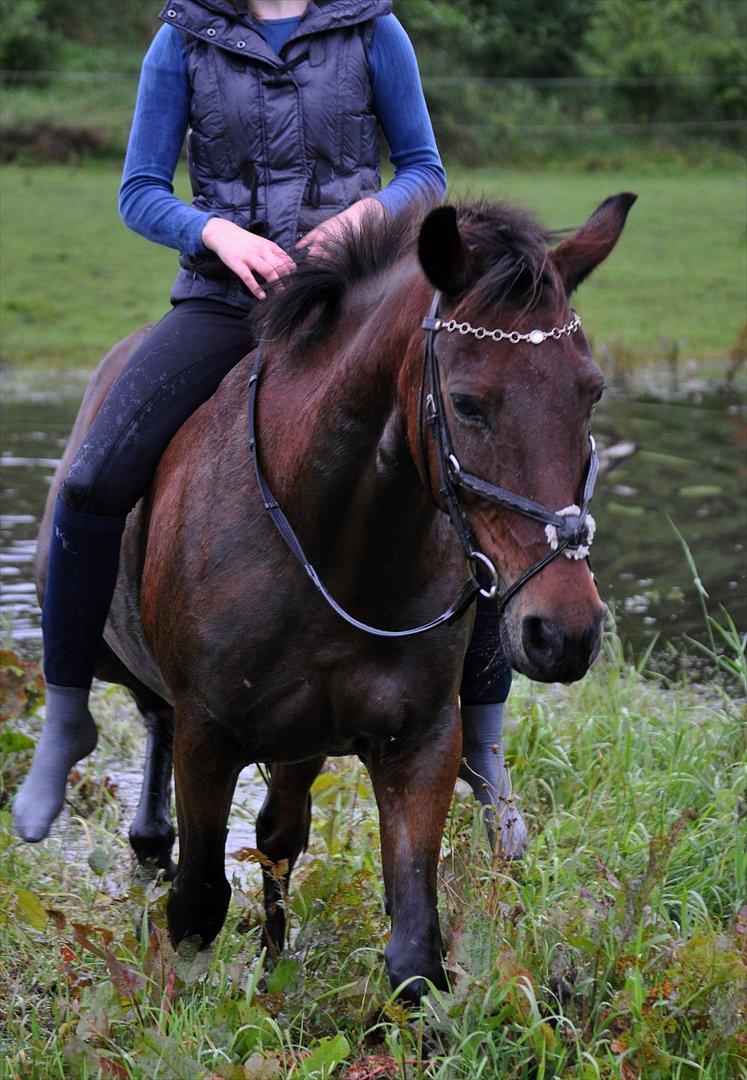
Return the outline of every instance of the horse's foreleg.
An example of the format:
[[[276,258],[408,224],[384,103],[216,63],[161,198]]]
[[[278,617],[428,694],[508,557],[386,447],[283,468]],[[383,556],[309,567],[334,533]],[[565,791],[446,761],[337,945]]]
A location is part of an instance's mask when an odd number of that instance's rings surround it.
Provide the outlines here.
[[[394,988],[409,979],[416,978],[403,991],[403,996],[416,1002],[427,989],[424,977],[440,988],[446,987],[442,963],[443,951],[437,911],[437,867],[443,830],[457,774],[461,750],[461,724],[455,706],[443,711],[437,723],[420,742],[408,743],[405,739],[380,744],[372,748],[367,758],[379,809],[385,889],[392,921],[392,935],[385,952],[387,971]]]
[[[224,923],[232,891],[225,876],[225,848],[229,811],[239,771],[246,762],[240,746],[230,733],[203,714],[176,709],[174,735],[174,760],[177,814],[179,831],[179,861],[167,908],[169,932],[174,944],[189,936],[198,935],[205,946],[214,939]]]
[[[136,697],[147,733],[147,740],[141,793],[135,816],[129,831],[130,843],[140,864],[153,859],[157,867],[166,871],[166,876],[172,878],[175,870],[171,857],[175,836],[170,807],[172,764],[173,730],[173,709],[164,703],[160,708],[145,710]]]
[[[326,757],[318,757],[301,763],[272,765],[268,792],[256,822],[257,847],[273,864],[262,868],[266,919],[263,931],[263,942],[267,947],[270,957],[274,958],[283,949],[286,923],[285,903],[292,870],[298,855],[307,847],[311,816],[311,803],[310,788],[324,763]]]

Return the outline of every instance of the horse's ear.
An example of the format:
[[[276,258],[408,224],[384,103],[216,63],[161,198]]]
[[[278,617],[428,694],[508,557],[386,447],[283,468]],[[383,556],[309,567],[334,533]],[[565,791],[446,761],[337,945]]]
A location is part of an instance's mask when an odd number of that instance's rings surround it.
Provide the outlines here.
[[[459,232],[456,208],[448,205],[436,208],[427,215],[421,226],[418,243],[418,252],[420,263],[430,283],[447,295],[456,296],[465,290],[471,279],[471,258],[470,253]]]
[[[553,250],[551,257],[569,295],[611,252],[620,236],[630,209],[637,198],[636,194],[625,192],[606,199],[577,232]]]

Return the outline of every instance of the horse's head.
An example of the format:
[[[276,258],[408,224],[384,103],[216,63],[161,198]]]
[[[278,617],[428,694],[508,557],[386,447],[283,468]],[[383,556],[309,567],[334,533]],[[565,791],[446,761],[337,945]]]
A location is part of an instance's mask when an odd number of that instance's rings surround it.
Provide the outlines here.
[[[440,207],[424,220],[419,237],[419,261],[430,283],[441,292],[440,319],[521,334],[565,328],[565,332],[533,342],[455,332],[439,332],[434,339],[443,393],[444,416],[454,452],[463,470],[556,512],[579,503],[590,454],[590,417],[603,389],[603,379],[581,328],[574,328],[569,297],[581,281],[609,254],[618,239],[635,196],[623,193],[605,201],[578,231],[549,252],[546,235],[529,218],[506,206]],[[531,578],[507,605],[502,625],[504,647],[513,666],[535,680],[572,682],[582,677],[599,652],[605,610],[587,561],[560,556]],[[544,525],[460,487],[458,497],[479,547],[496,565],[505,589],[549,550]],[[432,488],[439,491],[438,440],[429,439],[427,453]],[[411,438],[416,438],[417,419],[410,412]]]

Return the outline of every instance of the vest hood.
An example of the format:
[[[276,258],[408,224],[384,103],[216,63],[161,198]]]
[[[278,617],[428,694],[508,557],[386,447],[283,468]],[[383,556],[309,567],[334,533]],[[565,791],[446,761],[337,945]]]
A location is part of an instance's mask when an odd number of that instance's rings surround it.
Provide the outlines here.
[[[389,14],[392,10],[392,0],[310,0],[307,9],[303,16],[296,35],[320,32],[327,29],[350,26]],[[228,17],[254,30],[255,22],[250,10],[243,15],[233,0],[193,0],[196,4],[207,11]]]

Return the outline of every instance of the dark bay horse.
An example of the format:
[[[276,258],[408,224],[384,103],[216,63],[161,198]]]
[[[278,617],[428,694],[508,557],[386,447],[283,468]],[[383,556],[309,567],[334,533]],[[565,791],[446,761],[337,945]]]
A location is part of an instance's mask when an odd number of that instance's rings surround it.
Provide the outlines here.
[[[393,985],[413,977],[406,994],[417,1000],[429,979],[444,986],[436,888],[440,841],[460,762],[462,738],[457,694],[472,612],[419,637],[381,639],[349,626],[326,605],[276,532],[260,498],[247,436],[247,394],[251,355],[230,372],[217,391],[180,430],[165,453],[150,493],[130,517],[97,677],[130,687],[149,729],[144,793],[130,837],[139,857],[154,856],[167,868],[174,836],[168,808],[172,731],[180,851],[167,911],[173,942],[195,933],[208,944],[223,925],[231,891],[223,871],[227,819],[239,770],[251,762],[271,762],[269,791],[257,821],[257,845],[274,864],[287,860],[284,886],[309,834],[311,785],[328,755],[358,754],[370,772],[380,815],[385,896],[393,928],[385,959]],[[526,215],[504,204],[443,207],[374,222],[332,246],[324,259],[304,264],[263,309],[258,328],[264,364],[257,412],[262,468],[316,569],[334,597],[360,620],[394,629],[423,624],[449,605],[465,582],[466,565],[457,535],[444,510],[436,439],[422,433],[423,319],[440,289],[439,316],[508,334],[443,333],[436,340],[444,416],[455,455],[474,474],[555,510],[578,502],[589,460],[589,422],[603,379],[568,303],[573,289],[614,247],[634,198],[623,193],[604,202],[580,230],[549,251],[547,235]],[[583,676],[598,652],[604,611],[587,561],[560,557],[530,579],[505,609],[502,642],[512,666],[535,680],[570,682]],[[509,584],[549,551],[543,524],[460,488],[459,503],[479,547]],[[43,591],[52,503],[60,480],[108,388],[143,335],[143,330],[113,348],[91,381],[50,497],[39,546],[39,589]],[[285,924],[281,882],[265,871],[266,941],[275,951],[283,946]],[[537,328],[565,330],[537,337]]]

